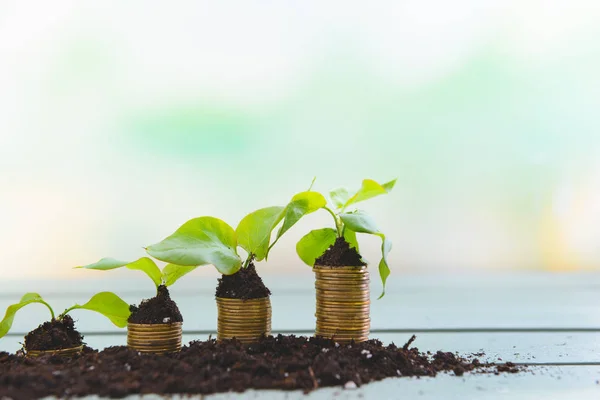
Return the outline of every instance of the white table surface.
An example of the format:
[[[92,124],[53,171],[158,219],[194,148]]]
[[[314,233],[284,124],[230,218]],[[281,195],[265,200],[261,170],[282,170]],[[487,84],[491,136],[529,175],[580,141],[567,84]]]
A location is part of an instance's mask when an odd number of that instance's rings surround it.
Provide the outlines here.
[[[461,377],[443,374],[435,378],[409,378],[389,379],[352,390],[337,388],[320,389],[306,396],[300,392],[248,391],[242,394],[227,393],[204,397],[204,399],[531,399],[600,399],[600,273],[511,272],[420,275],[395,275],[383,300],[374,300],[379,293],[379,284],[374,278],[372,284],[372,337],[387,343],[403,344],[414,332],[417,336],[416,346],[423,350],[457,351],[464,354],[484,351],[488,361],[502,360],[533,365],[525,372],[514,374],[487,375],[467,374]],[[84,301],[96,291],[113,290],[129,302],[136,303],[143,297],[152,297],[152,288],[138,280],[112,278],[69,282],[37,281],[0,281],[0,309],[17,300],[26,291],[38,291],[59,310],[77,302]],[[273,331],[310,335],[314,325],[314,295],[312,275],[308,273],[295,277],[265,276],[264,280],[273,292]],[[177,301],[184,316],[184,341],[204,339],[214,331],[216,323],[216,307],[214,303],[214,281],[193,277],[177,284],[172,290],[172,297]],[[117,329],[100,316],[87,312],[73,312],[78,328],[84,333],[86,342],[96,348],[125,343],[125,332]],[[25,308],[15,319],[12,332],[0,341],[0,351],[16,351],[24,334],[47,317],[44,307]],[[144,395],[144,400],[161,397]]]

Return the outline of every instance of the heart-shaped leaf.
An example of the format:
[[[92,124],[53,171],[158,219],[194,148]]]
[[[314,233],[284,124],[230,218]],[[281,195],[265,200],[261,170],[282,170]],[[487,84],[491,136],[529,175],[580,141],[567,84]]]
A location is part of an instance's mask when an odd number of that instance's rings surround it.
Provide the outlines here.
[[[271,238],[271,234],[275,227],[280,223],[284,216],[285,207],[276,206],[259,209],[245,216],[238,225],[236,232],[239,245],[249,253],[254,255],[254,258],[258,261],[263,260],[266,256]]]
[[[82,305],[76,305],[72,307],[62,315],[67,313],[68,311],[78,309],[84,309],[97,312],[105,316],[116,326],[122,328],[127,326],[127,321],[130,315],[129,305],[117,295],[111,292],[100,292],[92,297],[88,302]]]
[[[324,229],[313,230],[300,239],[296,246],[296,250],[298,255],[303,262],[312,267],[314,266],[316,259],[322,255],[330,246],[334,244],[337,237],[337,231],[331,228],[322,228]]]
[[[357,211],[352,213],[346,213],[340,214],[340,217],[345,226],[355,232],[360,233],[365,233],[374,234],[379,233],[379,229],[376,224],[373,218],[364,212],[362,211]]]
[[[35,293],[27,293],[21,297],[19,303],[10,305],[7,309],[4,317],[0,323],[0,338],[6,335],[12,326],[14,319],[16,313],[22,308],[29,304],[36,303],[44,304],[50,311],[52,319],[54,319],[54,313],[52,309],[43,299],[39,294]]]
[[[220,273],[229,275],[238,271],[241,265],[241,260],[236,250],[237,242],[235,231],[225,222],[217,218],[205,216],[193,219],[185,223],[170,236],[158,243],[147,247],[147,253],[160,260],[182,266],[197,266],[209,264],[213,264]]]
[[[351,197],[347,200],[343,206],[344,209],[351,205],[359,202],[364,201],[377,196],[389,193],[393,188],[397,179],[381,184],[371,179],[363,180],[361,188]]]
[[[285,207],[283,223],[278,232],[276,238],[269,247],[266,256],[267,257],[270,250],[284,233],[288,230],[304,216],[314,212],[326,206],[327,202],[324,196],[317,192],[311,191],[307,191],[296,194],[291,200],[289,204]]]
[[[385,286],[387,278],[390,274],[390,270],[387,261],[387,256],[392,246],[391,241],[386,238],[384,234],[380,232],[372,217],[361,211],[357,211],[352,213],[345,213],[340,215],[346,229],[350,228],[352,230],[359,233],[366,233],[379,236],[382,240],[382,245],[381,249],[382,253],[382,257],[379,264],[379,271],[383,286],[383,291],[379,298],[383,297],[385,293]]]
[[[110,270],[123,267],[133,270],[139,270],[147,274],[157,286],[162,285],[162,273],[154,261],[146,256],[132,262],[118,260],[111,258],[104,258],[95,263],[83,266],[79,266],[74,268],[80,268],[98,270]]]
[[[184,266],[173,264],[167,264],[163,269],[163,281],[166,286],[169,286],[176,282],[178,279],[192,271],[198,267],[196,266]]]
[[[351,196],[350,195],[347,189],[343,187],[339,188],[337,188],[330,191],[329,195],[332,202],[335,206],[338,209],[342,208],[347,203]]]

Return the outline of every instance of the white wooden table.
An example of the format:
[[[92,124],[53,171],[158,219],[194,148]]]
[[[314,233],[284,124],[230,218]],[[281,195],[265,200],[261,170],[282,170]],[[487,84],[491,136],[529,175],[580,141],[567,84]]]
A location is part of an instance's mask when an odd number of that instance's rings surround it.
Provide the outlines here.
[[[413,332],[418,336],[414,345],[423,350],[456,351],[463,354],[484,351],[486,360],[495,361],[499,359],[532,366],[528,371],[518,374],[485,375],[465,374],[462,378],[444,374],[434,378],[411,378],[391,379],[367,385],[354,391],[337,388],[320,389],[306,396],[298,392],[250,391],[243,394],[222,394],[204,397],[210,399],[264,398],[269,399],[352,399],[411,399],[600,399],[600,273],[579,273],[563,274],[520,272],[507,273],[471,273],[424,275],[395,275],[383,300],[375,300],[379,287],[375,279],[372,285],[372,337],[381,339],[385,343],[403,344]],[[0,308],[4,308],[26,291],[38,291],[60,310],[78,301],[84,301],[95,291],[112,289],[132,304],[152,295],[152,288],[139,280],[118,280],[105,274],[101,279],[72,282],[17,282],[5,281],[0,283]],[[273,292],[273,331],[310,335],[314,326],[314,297],[312,274],[308,273],[291,277],[265,275],[264,280]],[[177,284],[172,290],[172,297],[177,301],[184,316],[184,341],[207,338],[214,331],[216,323],[216,309],[213,298],[215,281],[201,276]],[[125,344],[125,333],[115,328],[100,316],[79,311],[73,314],[89,345],[96,348]],[[43,307],[27,307],[15,320],[12,333],[0,341],[0,350],[17,351],[23,334],[47,317]]]

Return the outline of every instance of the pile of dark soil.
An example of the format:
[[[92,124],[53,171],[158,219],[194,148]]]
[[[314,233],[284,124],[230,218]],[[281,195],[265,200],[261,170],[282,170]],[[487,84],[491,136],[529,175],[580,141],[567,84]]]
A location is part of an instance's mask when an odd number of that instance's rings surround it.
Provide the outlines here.
[[[158,287],[157,296],[147,300],[143,300],[139,306],[130,305],[131,314],[128,320],[129,323],[144,324],[159,324],[166,323],[183,322],[182,316],[175,302],[170,297],[169,292],[166,286],[162,285]]]
[[[362,266],[366,265],[361,256],[356,249],[350,246],[343,237],[338,237],[333,245],[328,248],[322,256],[316,259],[315,265],[330,266],[334,267],[339,266]]]
[[[26,351],[32,350],[36,351],[45,350],[53,350],[71,348],[79,346],[83,344],[83,337],[74,327],[74,321],[68,314],[60,320],[55,319],[51,321],[43,323],[37,328],[28,333],[25,337],[24,346]]]
[[[99,352],[86,348],[82,354],[70,358],[55,356],[32,358],[0,353],[0,398],[29,399],[52,395],[60,397],[92,395],[123,397],[130,394],[206,394],[230,391],[240,392],[251,388],[258,389],[303,390],[307,392],[324,386],[354,387],[389,377],[414,376],[434,376],[441,372],[450,372],[459,376],[468,371],[486,373],[517,372],[513,364],[481,364],[477,359],[467,360],[452,353],[438,352],[434,354],[422,353],[416,348],[409,349],[409,343],[399,349],[394,345],[384,346],[377,339],[358,344],[340,345],[328,339],[278,335],[266,337],[256,344],[244,345],[235,340],[219,342],[212,340],[204,342],[193,342],[179,353],[164,355],[141,354],[126,347],[111,347]]]
[[[240,299],[245,300],[263,298],[271,295],[270,291],[264,284],[261,277],[257,273],[254,264],[250,263],[247,268],[241,268],[237,273],[230,275],[224,275],[218,280],[218,284],[215,297]]]

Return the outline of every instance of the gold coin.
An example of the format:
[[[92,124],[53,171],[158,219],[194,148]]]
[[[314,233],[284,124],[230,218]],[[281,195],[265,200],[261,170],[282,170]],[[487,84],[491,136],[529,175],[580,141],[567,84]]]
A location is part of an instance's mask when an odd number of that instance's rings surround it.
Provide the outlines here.
[[[334,267],[318,265],[313,266],[313,270],[330,272],[329,271],[335,272],[362,271],[367,271],[367,266],[338,266]]]
[[[323,314],[329,314],[327,313],[336,314],[347,314],[362,313],[369,314],[370,308],[370,304],[358,303],[345,303],[349,305],[346,307],[335,305],[334,306],[325,304],[317,304],[316,311]]]
[[[62,349],[46,350],[31,350],[26,352],[26,355],[34,357],[45,355],[52,355],[69,356],[77,354],[81,352],[83,348],[83,344],[75,347]]]
[[[161,332],[170,331],[174,330],[181,329],[182,323],[178,321],[177,323],[167,324],[138,324],[128,323],[128,330],[143,332]]]

